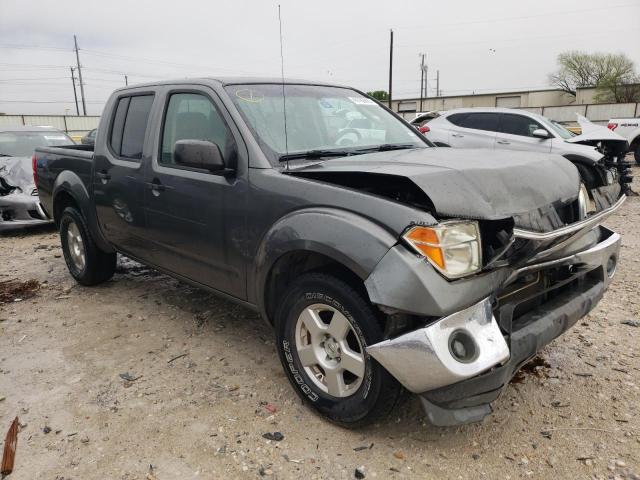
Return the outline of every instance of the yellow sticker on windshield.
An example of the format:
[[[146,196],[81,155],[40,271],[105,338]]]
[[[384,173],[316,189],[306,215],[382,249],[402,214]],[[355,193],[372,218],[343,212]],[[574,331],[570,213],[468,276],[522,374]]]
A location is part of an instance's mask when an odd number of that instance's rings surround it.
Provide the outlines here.
[[[264,96],[260,92],[250,89],[242,89],[236,91],[235,95],[240,99],[247,102],[254,103],[259,103],[264,100]]]

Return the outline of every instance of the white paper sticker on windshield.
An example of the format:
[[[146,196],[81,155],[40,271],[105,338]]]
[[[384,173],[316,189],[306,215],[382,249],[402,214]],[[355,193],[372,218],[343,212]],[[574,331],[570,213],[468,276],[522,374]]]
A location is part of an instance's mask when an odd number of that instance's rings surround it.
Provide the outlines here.
[[[348,97],[348,99],[357,105],[375,105],[376,103],[372,99],[364,97]]]
[[[67,139],[65,136],[55,135],[57,136],[52,136],[44,135],[44,138],[47,140],[60,141],[67,141]]]

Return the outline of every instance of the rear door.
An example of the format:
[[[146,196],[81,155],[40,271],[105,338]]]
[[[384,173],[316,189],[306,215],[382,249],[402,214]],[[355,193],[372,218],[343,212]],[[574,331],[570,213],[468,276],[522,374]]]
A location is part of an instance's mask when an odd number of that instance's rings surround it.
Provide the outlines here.
[[[494,148],[494,143],[499,121],[499,114],[490,112],[469,112],[465,113],[458,113],[448,116],[447,120],[454,125],[451,129],[449,142],[452,147],[465,148]]]
[[[549,133],[549,138],[544,139],[532,136],[533,131],[538,129],[549,130],[533,118],[523,115],[517,114],[505,113],[500,116],[499,131],[496,140],[496,149],[522,150],[544,152],[551,152],[553,135]]]
[[[142,91],[134,93],[128,92],[115,99],[112,108],[106,110],[114,112],[109,122],[105,140],[101,140],[95,155],[93,177],[93,191],[99,225],[106,238],[124,252],[145,260],[147,251],[144,239],[145,218],[143,209],[144,195],[144,162],[148,160],[149,144],[149,120],[154,98],[154,91]]]
[[[208,87],[186,86],[165,87],[162,96],[163,110],[157,122],[162,125],[156,139],[152,159],[145,173],[145,201],[146,231],[152,263],[195,281],[242,299],[246,298],[245,264],[242,250],[245,232],[247,160],[245,148],[238,130],[214,91]],[[220,148],[227,168],[233,169],[235,173],[224,175],[177,164],[173,155],[176,141],[189,139],[215,142]]]

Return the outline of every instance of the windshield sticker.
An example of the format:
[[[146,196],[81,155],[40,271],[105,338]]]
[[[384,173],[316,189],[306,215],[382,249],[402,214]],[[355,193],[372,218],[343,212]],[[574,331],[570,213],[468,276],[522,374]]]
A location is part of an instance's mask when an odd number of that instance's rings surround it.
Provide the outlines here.
[[[60,141],[65,141],[68,139],[64,136],[59,136],[61,135],[53,136],[44,135],[44,138],[47,140]]]
[[[242,89],[236,91],[235,95],[240,99],[247,102],[254,103],[259,103],[263,101],[265,97],[261,93],[251,89]]]
[[[330,102],[324,99],[321,99],[319,103],[324,108],[333,108],[333,107]]]
[[[364,97],[347,97],[350,101],[357,105],[376,105],[375,101],[371,99]]]

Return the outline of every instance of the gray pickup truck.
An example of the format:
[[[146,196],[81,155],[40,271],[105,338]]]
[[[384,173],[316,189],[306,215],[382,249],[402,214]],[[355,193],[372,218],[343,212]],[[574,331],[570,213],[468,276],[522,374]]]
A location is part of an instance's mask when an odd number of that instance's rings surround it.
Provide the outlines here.
[[[431,423],[449,425],[482,420],[515,372],[541,349],[586,314],[600,301],[616,269],[621,237],[600,224],[625,200],[617,184],[585,192],[574,164],[557,155],[520,152],[434,148],[415,128],[358,90],[323,84],[269,79],[205,78],[139,85],[115,91],[106,104],[94,146],[39,148],[34,157],[34,173],[43,207],[59,227],[65,261],[73,278],[87,286],[111,279],[116,265],[116,252],[256,310],[275,328],[277,350],[292,387],[308,404],[333,421],[346,426],[364,425],[390,412],[408,390],[419,396]]]

